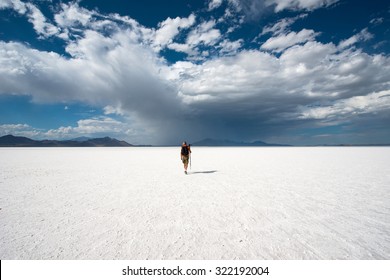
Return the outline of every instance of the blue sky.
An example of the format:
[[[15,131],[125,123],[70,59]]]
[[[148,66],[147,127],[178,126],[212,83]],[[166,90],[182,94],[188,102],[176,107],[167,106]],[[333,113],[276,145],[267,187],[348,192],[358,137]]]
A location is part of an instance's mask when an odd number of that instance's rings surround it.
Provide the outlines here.
[[[82,136],[96,137],[111,136],[136,144],[176,144],[185,139],[190,142],[210,138],[294,144],[390,143],[390,4],[386,1],[300,0],[218,0],[196,1],[183,0],[159,1],[100,1],[0,0],[0,135],[10,134],[26,136],[36,139],[69,139]]]

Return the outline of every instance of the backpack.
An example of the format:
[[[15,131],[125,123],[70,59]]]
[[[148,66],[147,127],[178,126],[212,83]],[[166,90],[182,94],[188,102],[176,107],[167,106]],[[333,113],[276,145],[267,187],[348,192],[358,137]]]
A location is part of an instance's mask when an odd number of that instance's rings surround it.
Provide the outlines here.
[[[181,154],[186,156],[190,153],[189,152],[188,146],[182,146],[181,150]]]

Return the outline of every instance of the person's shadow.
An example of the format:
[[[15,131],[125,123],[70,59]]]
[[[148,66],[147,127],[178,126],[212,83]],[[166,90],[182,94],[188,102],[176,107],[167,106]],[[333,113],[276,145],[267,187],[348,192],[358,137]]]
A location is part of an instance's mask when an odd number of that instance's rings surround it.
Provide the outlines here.
[[[209,174],[217,172],[217,170],[211,170],[209,171],[201,171],[189,172],[189,174]]]

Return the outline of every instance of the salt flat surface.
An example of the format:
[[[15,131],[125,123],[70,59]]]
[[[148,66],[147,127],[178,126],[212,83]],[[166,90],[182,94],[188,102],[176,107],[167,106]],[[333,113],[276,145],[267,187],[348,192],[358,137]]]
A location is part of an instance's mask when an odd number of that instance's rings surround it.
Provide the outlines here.
[[[179,156],[180,148],[0,148],[0,259],[390,259],[390,147],[244,148],[203,148],[193,147],[192,168],[189,175],[184,175]]]

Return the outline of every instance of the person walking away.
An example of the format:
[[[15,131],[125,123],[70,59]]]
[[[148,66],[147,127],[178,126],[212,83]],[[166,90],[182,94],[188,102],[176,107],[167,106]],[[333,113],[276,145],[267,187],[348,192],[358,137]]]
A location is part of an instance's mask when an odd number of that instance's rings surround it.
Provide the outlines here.
[[[189,144],[188,146],[186,142],[183,142],[182,147],[181,145],[181,150],[180,157],[183,163],[184,167],[184,173],[187,174],[187,170],[190,156],[191,150]]]

